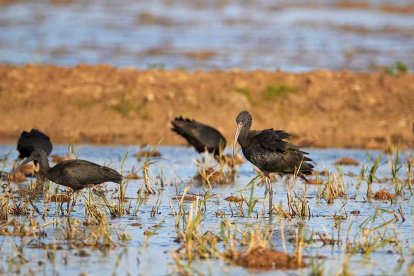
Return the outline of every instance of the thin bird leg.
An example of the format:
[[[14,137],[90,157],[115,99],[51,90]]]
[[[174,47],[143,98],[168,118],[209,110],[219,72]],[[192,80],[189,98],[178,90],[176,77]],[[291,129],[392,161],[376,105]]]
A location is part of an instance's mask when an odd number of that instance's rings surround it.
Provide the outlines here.
[[[269,198],[269,216],[272,216],[273,198],[273,192],[272,185],[270,181],[270,177],[268,172],[264,173],[266,178],[265,177],[266,184],[266,188]]]
[[[264,213],[265,207],[265,203],[266,197],[267,197],[269,193],[268,186],[267,176],[265,176],[265,192],[263,202],[263,215]],[[264,174],[266,175],[265,172]]]
[[[74,208],[75,207],[78,196],[78,191],[74,191],[76,192],[73,192],[74,196],[74,200],[72,202],[72,208]]]
[[[67,223],[70,231],[69,234],[71,237],[72,230],[70,216],[71,212],[73,208],[73,207],[72,205],[69,209],[70,202],[69,200],[68,204],[67,217]],[[71,196],[73,201],[74,199],[74,192],[73,191]]]
[[[72,204],[69,210],[68,209],[67,217],[68,225],[71,232],[72,229],[71,224],[70,215],[74,207],[75,207],[78,194],[78,191],[73,191],[72,194]]]
[[[67,190],[67,192],[70,198],[69,197],[69,201],[67,201],[66,208],[67,213],[69,213],[71,199],[73,194],[71,194],[73,193],[69,194],[69,190]]]

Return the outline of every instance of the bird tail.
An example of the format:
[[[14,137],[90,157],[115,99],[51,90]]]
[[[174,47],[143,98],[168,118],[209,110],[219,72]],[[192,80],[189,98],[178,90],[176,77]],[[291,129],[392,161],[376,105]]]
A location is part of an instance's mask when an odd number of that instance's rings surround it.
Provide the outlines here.
[[[186,118],[179,116],[181,117],[176,117],[171,123],[173,126],[172,130],[177,133],[184,136],[189,134],[186,132],[186,128],[191,128],[193,123],[194,123],[194,120],[193,120]]]
[[[308,179],[304,176],[307,175],[311,175],[313,171],[314,166],[310,163],[307,162],[311,161],[313,160],[305,156],[303,156],[302,163],[300,164],[300,168],[298,171],[298,176],[304,180],[308,183],[309,183]]]

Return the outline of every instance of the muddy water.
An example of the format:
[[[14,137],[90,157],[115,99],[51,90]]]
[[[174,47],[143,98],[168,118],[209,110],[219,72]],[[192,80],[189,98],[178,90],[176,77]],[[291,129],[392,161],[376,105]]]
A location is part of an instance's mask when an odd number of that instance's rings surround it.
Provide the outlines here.
[[[115,249],[104,251],[87,247],[82,249],[70,248],[67,242],[62,236],[62,226],[66,220],[55,212],[55,204],[48,204],[49,212],[44,219],[35,214],[40,224],[48,224],[44,229],[47,236],[38,238],[30,237],[20,238],[16,237],[0,236],[1,251],[0,255],[2,272],[23,272],[73,274],[84,272],[94,275],[114,273],[121,274],[128,273],[146,275],[163,275],[177,272],[171,253],[181,247],[180,243],[174,242],[177,237],[170,205],[178,211],[178,201],[172,198],[183,193],[184,188],[188,186],[196,172],[193,160],[200,157],[190,148],[164,146],[159,148],[162,157],[150,168],[150,177],[158,194],[150,197],[138,207],[137,215],[124,215],[119,218],[112,219],[107,215],[110,230],[114,233]],[[326,274],[335,274],[344,262],[346,240],[353,242],[362,240],[362,227],[365,220],[373,216],[378,208],[394,211],[401,207],[406,217],[406,222],[399,220],[373,232],[373,233],[395,238],[399,241],[374,249],[372,254],[363,255],[360,251],[350,256],[349,269],[358,276],[374,271],[375,274],[406,274],[412,258],[409,252],[413,246],[413,198],[406,187],[403,195],[391,204],[390,201],[365,201],[367,187],[365,181],[357,191],[358,175],[362,165],[354,167],[344,167],[339,170],[343,171],[347,198],[335,200],[333,204],[327,204],[325,200],[318,198],[318,194],[323,189],[321,185],[309,185],[307,195],[311,213],[311,219],[302,221],[306,234],[309,238],[312,232],[329,233],[333,238],[342,241],[338,244],[325,246],[320,242],[311,243],[304,251],[308,263],[315,259]],[[231,195],[240,195],[240,191],[256,175],[250,163],[246,162],[238,168],[238,176],[233,184],[225,185],[215,185],[211,188],[192,183],[190,193],[200,193],[204,190],[214,195],[207,203],[202,223],[203,232],[209,230],[220,236],[220,224],[225,221],[245,232],[258,226],[263,228],[269,225],[275,232],[270,242],[273,247],[279,250],[283,248],[280,233],[280,219],[276,218],[270,223],[267,217],[261,218],[260,212],[264,189],[262,185],[254,185],[254,197],[259,199],[251,218],[232,216],[229,204],[224,198]],[[85,146],[76,146],[77,157],[110,166],[120,171],[122,159],[129,150],[124,167],[124,172],[139,170],[143,164],[134,157],[137,148]],[[321,150],[309,149],[310,155],[317,164],[316,169],[320,171],[325,169],[331,172],[339,172],[333,164],[340,157],[351,157],[370,167],[379,153],[375,151],[328,149]],[[259,272],[229,265],[220,260],[212,259],[196,261],[192,264],[192,269],[208,274],[225,273],[231,275],[246,275]],[[274,185],[274,203],[280,203],[287,209],[286,193],[288,188],[284,180],[278,179]],[[3,162],[3,170],[10,170],[16,154],[13,146],[5,145],[0,147],[0,157],[9,154],[9,159]],[[134,209],[138,189],[143,187],[143,180],[130,180],[127,193]],[[390,177],[388,158],[385,154],[376,175],[381,180]],[[293,223],[283,219],[286,240],[292,239],[300,219],[295,219]],[[71,217],[84,221],[84,196],[81,195]],[[390,214],[381,212],[377,219],[368,226],[372,228],[380,225],[394,217]],[[62,245],[61,249],[52,254],[50,250],[35,248],[38,243]],[[373,183],[373,191],[382,187],[393,193],[393,186],[390,181],[381,184]],[[131,241],[118,241],[115,234],[125,232],[131,236]],[[345,218],[339,227],[334,227],[334,215],[341,215]],[[63,155],[67,152],[66,147],[57,146],[52,153]],[[41,212],[45,206],[41,197],[33,202]],[[299,270],[290,270],[286,272],[309,274],[311,267]],[[110,198],[116,184],[107,184],[107,197]],[[286,241],[287,252],[294,252],[294,243]],[[304,188],[303,183],[297,183],[293,189],[296,193]],[[404,165],[400,172],[401,179],[407,179]],[[405,152],[400,155],[401,160],[405,160],[412,152]],[[160,201],[158,211],[151,215],[155,204]],[[26,216],[15,216],[22,222],[27,222]],[[59,225],[54,226],[49,222],[62,220]],[[224,212],[224,217],[215,216],[217,211]],[[152,231],[154,235],[148,236],[144,235],[144,231]],[[352,215],[351,211],[360,210],[360,215]],[[159,185],[161,177],[164,181],[164,186]],[[273,275],[274,271],[260,273]],[[243,193],[248,197],[250,189]],[[190,201],[184,207],[189,208]],[[89,255],[82,254],[81,249]],[[324,259],[316,259],[320,255]],[[369,237],[373,240],[376,235]]]
[[[380,66],[387,66],[399,60],[408,63],[409,67],[413,68],[414,40],[414,19],[412,1],[371,1],[353,5],[337,1],[287,1],[276,3],[267,0],[253,1],[163,1],[148,5],[146,1],[97,1],[20,1],[0,7],[0,62],[17,64],[38,63],[65,65],[107,63],[119,66],[129,66],[144,68],[227,69],[231,68],[302,71],[319,68],[338,69],[371,70]]]

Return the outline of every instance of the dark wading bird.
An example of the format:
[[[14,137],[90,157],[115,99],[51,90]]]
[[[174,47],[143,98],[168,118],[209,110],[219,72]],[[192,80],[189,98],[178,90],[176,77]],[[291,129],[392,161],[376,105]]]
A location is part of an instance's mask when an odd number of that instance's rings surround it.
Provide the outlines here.
[[[50,167],[47,155],[43,150],[34,150],[31,155],[16,168],[16,172],[23,166],[31,161],[35,161],[39,162],[40,170],[40,174],[44,175],[48,179],[53,182],[61,185],[69,187],[75,192],[88,187],[106,182],[122,183],[122,175],[110,168],[103,166],[84,160],[77,159],[71,160],[66,160],[59,163],[52,167]]]
[[[183,137],[200,153],[204,152],[206,149],[209,153],[213,153],[216,158],[221,155],[221,151],[226,147],[226,140],[222,134],[216,129],[210,126],[201,123],[196,121],[181,117],[176,117],[171,123],[173,126],[172,130],[177,133]]]
[[[51,152],[53,147],[49,137],[40,131],[36,129],[31,129],[31,132],[23,131],[20,136],[17,143],[17,149],[19,153],[18,159],[28,158],[32,153],[36,149],[44,151],[48,156]],[[35,161],[36,171],[39,170],[37,161]]]
[[[272,208],[272,202],[273,192],[269,177],[269,173],[276,173],[280,175],[291,174],[295,174],[307,181],[305,175],[311,174],[313,169],[313,165],[307,162],[312,160],[305,156],[309,153],[302,151],[296,146],[283,140],[292,136],[282,130],[264,129],[266,130],[250,130],[252,123],[252,117],[248,111],[241,111],[236,119],[237,127],[233,147],[233,157],[235,150],[237,140],[241,147],[245,158],[262,171],[266,178],[266,193],[269,194],[269,214],[271,214]]]
[[[116,171],[110,168],[103,166],[84,160],[66,160],[59,163],[52,167],[49,166],[47,155],[44,151],[35,149],[29,157],[20,164],[15,171],[17,171],[28,162],[35,161],[39,162],[40,174],[55,183],[69,187],[76,193],[82,189],[106,182],[122,183],[123,176]],[[67,212],[69,217],[71,209]],[[75,204],[76,200],[74,200],[73,205]]]

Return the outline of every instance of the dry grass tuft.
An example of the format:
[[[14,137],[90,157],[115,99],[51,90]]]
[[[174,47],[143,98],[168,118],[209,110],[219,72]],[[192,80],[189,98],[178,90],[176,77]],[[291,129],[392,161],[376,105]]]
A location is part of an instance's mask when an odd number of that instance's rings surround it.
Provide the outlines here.
[[[196,195],[185,194],[183,195],[178,195],[171,198],[174,200],[179,200],[191,202],[196,200],[198,196]]]
[[[307,183],[307,184],[314,185],[321,185],[323,184],[323,180],[319,178],[311,178],[313,179],[309,179]]]
[[[53,195],[49,195],[45,198],[45,202],[70,202],[70,196],[66,194],[51,194]]]
[[[18,171],[24,174],[26,176],[33,176],[34,174],[34,164],[27,164],[25,165]]]
[[[53,155],[49,156],[52,158],[52,162],[57,163],[64,161],[73,159],[70,155],[66,156]]]
[[[234,179],[234,174],[228,174],[225,172],[218,170],[217,171],[214,167],[210,167],[208,168],[203,170],[199,170],[195,176],[194,177],[195,180],[201,181],[204,183],[212,183],[217,184],[221,183],[222,184],[231,183]]]
[[[26,175],[19,171],[12,174],[8,174],[7,176],[7,180],[11,182],[20,183],[21,183],[25,181],[26,181]]]
[[[295,269],[305,267],[307,263],[299,262],[297,257],[283,252],[279,252],[268,248],[257,247],[242,253],[239,253],[234,260],[236,264],[247,268],[262,269],[266,270],[273,269]]]
[[[345,157],[341,158],[337,160],[336,160],[334,164],[337,165],[353,166],[357,166],[359,165],[359,161],[356,160],[348,157]]]
[[[392,200],[396,198],[396,195],[394,194],[392,194],[387,191],[383,189],[380,189],[375,193],[374,198],[378,200]]]
[[[230,202],[237,202],[235,203],[243,202],[246,200],[242,197],[235,196],[231,195],[233,196],[229,196],[223,199]]]
[[[138,161],[142,160],[143,159],[153,158],[157,158],[161,157],[161,153],[158,151],[154,149],[150,149],[152,150],[142,150],[138,152],[137,151],[136,157]]]
[[[135,180],[141,179],[143,177],[141,177],[136,173],[138,172],[132,172],[128,173],[125,177],[126,179]]]

